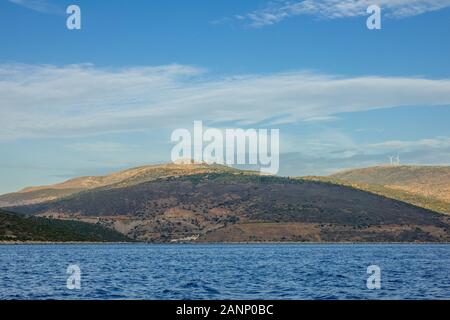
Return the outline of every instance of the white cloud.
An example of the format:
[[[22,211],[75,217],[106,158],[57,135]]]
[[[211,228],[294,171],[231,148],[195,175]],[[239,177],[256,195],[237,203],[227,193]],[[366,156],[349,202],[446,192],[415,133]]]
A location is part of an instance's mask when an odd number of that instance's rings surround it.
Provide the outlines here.
[[[192,120],[203,120],[206,124],[218,126],[227,121],[236,125],[251,124],[276,119],[277,124],[315,119],[327,119],[339,113],[414,105],[428,106],[437,105],[450,105],[450,79],[433,80],[424,78],[390,77],[343,77],[300,72],[282,73],[263,75],[245,75],[221,78],[210,78],[200,69],[188,66],[176,65],[153,67],[138,67],[122,69],[106,69],[87,64],[58,67],[49,65],[0,65],[0,139],[14,139],[24,137],[61,136],[77,136],[154,128],[175,128],[192,124]]]
[[[42,13],[47,13],[60,14],[65,13],[63,9],[53,4],[52,4],[45,0],[7,0],[12,3],[26,8],[35,11]]]
[[[399,140],[395,140],[385,141],[380,143],[370,144],[364,147],[369,151],[372,150],[383,150],[387,152],[391,152],[395,151],[400,152],[411,152],[419,150],[432,148],[441,149],[446,149],[450,148],[450,138],[446,137],[438,137],[436,138],[432,138],[415,140],[409,141]]]
[[[317,117],[313,117],[304,119],[304,120],[302,121],[311,123],[326,122],[330,122],[338,120],[339,118],[335,116],[319,116]]]
[[[113,142],[103,141],[94,141],[92,142],[88,142],[76,143],[70,144],[65,147],[79,152],[96,153],[109,153],[107,154],[115,153],[136,152],[137,146],[126,144]]]
[[[268,6],[243,15],[236,15],[234,18],[252,27],[261,27],[274,24],[290,17],[302,15],[308,15],[328,19],[333,19],[363,16],[367,15],[366,11],[369,6],[375,4],[381,6],[383,17],[394,18],[402,18],[414,16],[433,11],[441,10],[450,6],[450,0],[303,0],[301,1],[284,1],[270,2]]]

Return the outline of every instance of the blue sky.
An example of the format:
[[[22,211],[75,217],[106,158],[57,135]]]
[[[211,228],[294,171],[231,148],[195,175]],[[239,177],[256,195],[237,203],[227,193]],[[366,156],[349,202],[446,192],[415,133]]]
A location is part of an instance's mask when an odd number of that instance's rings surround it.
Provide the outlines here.
[[[247,1],[228,0],[158,1],[104,1],[0,0],[0,193],[14,191],[23,187],[57,182],[74,176],[100,174],[131,166],[169,161],[171,148],[170,133],[178,127],[191,128],[194,120],[202,120],[209,125],[218,126],[279,128],[282,136],[280,175],[326,174],[344,168],[386,164],[388,155],[399,153],[404,164],[450,164],[450,40],[450,1],[420,0],[363,1],[359,0]],[[382,30],[366,29],[366,7],[374,2],[382,7]],[[71,4],[79,4],[82,14],[82,30],[67,30],[65,8]]]

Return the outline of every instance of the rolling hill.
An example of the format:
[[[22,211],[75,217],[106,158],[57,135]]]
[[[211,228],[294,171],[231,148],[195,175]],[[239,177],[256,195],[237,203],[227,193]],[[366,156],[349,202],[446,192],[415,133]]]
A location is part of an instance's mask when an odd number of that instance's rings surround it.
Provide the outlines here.
[[[0,210],[0,241],[7,242],[13,241],[18,242],[34,241],[41,242],[115,242],[131,241],[126,237],[122,234],[113,230],[89,223],[51,219],[30,216],[26,216],[6,211]]]
[[[195,174],[213,172],[219,173],[222,172],[237,172],[238,170],[229,167],[218,165],[192,164],[163,164],[144,166],[129,169],[103,176],[90,176],[71,179],[61,183],[52,185],[33,187],[29,187],[17,192],[6,194],[0,196],[0,207],[8,207],[22,205],[34,204],[63,198],[80,192],[102,187],[115,188],[130,186],[144,182],[166,177],[174,177]]]
[[[435,198],[443,201],[450,202],[450,166],[409,166],[403,165],[401,166],[381,166],[349,170],[336,173],[330,176],[331,177],[347,181],[359,183],[381,185],[394,189],[405,191],[412,193]]]
[[[450,215],[450,167],[446,166],[379,166],[367,168],[347,170],[333,174],[328,177],[309,177],[313,180],[327,181],[331,183],[335,183],[349,186],[403,201],[432,210]]]
[[[112,186],[96,188],[73,194],[65,198],[41,203],[15,207],[12,209],[25,214],[100,223],[104,226],[114,229],[136,240],[156,242],[173,242],[186,241],[209,242],[252,241],[306,241],[329,242],[357,241],[372,242],[450,242],[450,217],[396,200],[342,185],[326,182],[257,175],[241,171],[221,169],[200,173],[161,177],[141,182],[120,182]]]

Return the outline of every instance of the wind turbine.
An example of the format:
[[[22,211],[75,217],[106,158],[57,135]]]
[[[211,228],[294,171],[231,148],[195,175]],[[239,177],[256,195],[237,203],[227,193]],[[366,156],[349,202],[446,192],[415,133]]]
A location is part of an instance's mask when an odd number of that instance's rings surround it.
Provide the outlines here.
[[[388,156],[388,157],[390,160],[390,164],[393,165],[394,163],[394,156]]]

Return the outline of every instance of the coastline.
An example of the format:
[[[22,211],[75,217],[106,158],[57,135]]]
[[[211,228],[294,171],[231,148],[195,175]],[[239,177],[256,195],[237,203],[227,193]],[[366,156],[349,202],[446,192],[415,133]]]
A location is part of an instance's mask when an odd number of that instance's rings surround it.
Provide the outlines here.
[[[81,241],[69,241],[65,242],[47,241],[0,241],[0,246],[3,245],[54,245],[75,244],[123,244],[138,243],[136,242],[99,242],[85,241],[87,242]]]
[[[53,241],[0,241],[0,246],[5,245],[74,245],[78,244],[93,245],[103,244],[108,245],[119,244],[160,245],[176,246],[177,245],[250,245],[254,245],[267,244],[271,245],[288,244],[317,245],[390,245],[409,245],[413,244],[418,245],[450,245],[450,242],[344,242],[292,242],[286,241],[282,242],[270,241],[248,242],[180,242],[176,243],[164,242],[141,242],[137,241],[129,242],[98,242],[86,241],[88,242],[78,241],[57,242]]]

